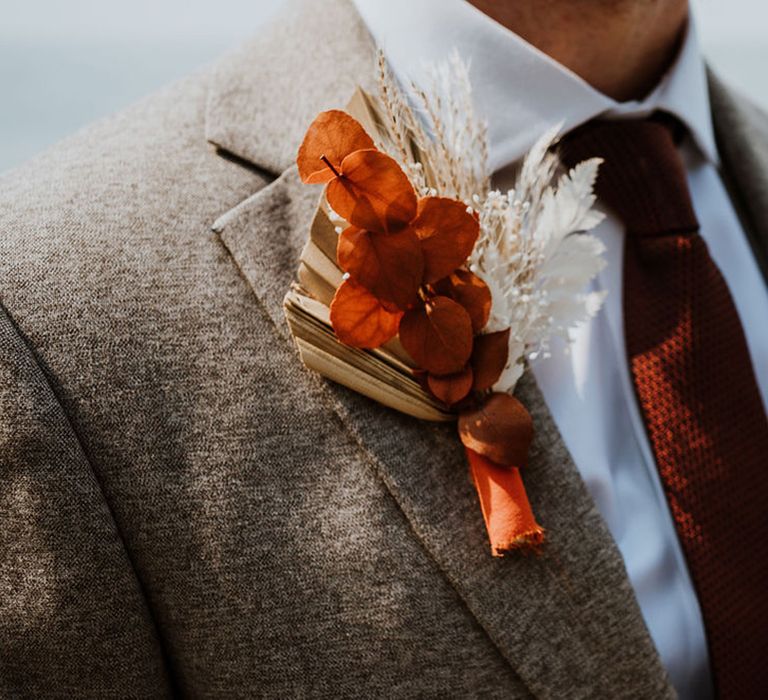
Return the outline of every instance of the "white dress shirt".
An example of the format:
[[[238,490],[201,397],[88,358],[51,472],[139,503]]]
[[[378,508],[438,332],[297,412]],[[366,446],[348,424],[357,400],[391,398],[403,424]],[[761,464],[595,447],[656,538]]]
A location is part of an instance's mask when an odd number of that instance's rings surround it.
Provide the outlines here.
[[[511,185],[508,172],[546,128],[563,122],[565,132],[598,115],[611,118],[647,115],[659,108],[674,114],[687,125],[690,135],[680,148],[702,234],[729,287],[744,326],[764,405],[768,404],[768,291],[719,174],[719,159],[713,131],[705,70],[692,21],[675,63],[650,95],[641,101],[618,103],[592,88],[578,76],[462,0],[355,0],[363,19],[400,79],[420,81],[426,64],[446,59],[454,48],[469,62],[476,108],[489,124],[490,162],[501,190]],[[621,304],[623,227],[611,212],[594,233],[605,243],[607,265],[594,282],[595,289],[609,292],[600,315],[574,332],[569,352],[555,346],[550,358],[535,361],[531,366],[552,415],[588,489],[618,545],[646,624],[680,698],[701,700],[713,696],[707,646],[701,613],[635,398],[626,358]]]

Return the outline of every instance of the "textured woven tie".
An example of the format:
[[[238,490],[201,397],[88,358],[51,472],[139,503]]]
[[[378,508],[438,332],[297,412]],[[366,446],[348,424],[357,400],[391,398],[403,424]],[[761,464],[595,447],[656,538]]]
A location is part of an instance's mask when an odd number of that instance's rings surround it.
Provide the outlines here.
[[[663,118],[658,120],[593,121],[567,137],[561,153],[567,166],[593,155],[605,158],[596,187],[599,199],[617,215],[626,228],[623,299],[626,347],[631,375],[663,486],[703,612],[715,685],[720,698],[768,698],[768,429],[768,425],[740,320],[725,282],[701,238],[673,132],[681,126]]]

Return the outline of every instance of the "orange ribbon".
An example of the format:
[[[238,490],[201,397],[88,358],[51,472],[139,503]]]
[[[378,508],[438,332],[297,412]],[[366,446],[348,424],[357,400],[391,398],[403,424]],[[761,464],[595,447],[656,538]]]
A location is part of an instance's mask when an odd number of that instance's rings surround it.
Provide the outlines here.
[[[473,481],[479,497],[493,556],[500,557],[513,550],[537,550],[544,540],[544,530],[535,520],[518,468],[498,465],[469,448],[465,448]]]

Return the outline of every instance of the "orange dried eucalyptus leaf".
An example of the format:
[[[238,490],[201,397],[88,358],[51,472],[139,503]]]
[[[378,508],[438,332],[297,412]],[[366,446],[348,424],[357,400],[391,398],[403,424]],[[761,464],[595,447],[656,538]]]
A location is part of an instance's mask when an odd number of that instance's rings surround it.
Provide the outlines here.
[[[522,468],[527,465],[528,453],[533,437],[533,425],[531,416],[523,405],[514,397],[505,393],[493,393],[478,407],[461,412],[458,423],[459,434],[463,444],[468,448],[501,466]]]
[[[479,224],[475,217],[467,211],[467,206],[458,200],[436,197],[426,197],[419,200],[417,217],[413,224],[422,242],[425,261],[425,283],[431,284],[450,274],[464,263],[471,253],[479,234]]]
[[[369,290],[349,279],[342,282],[335,294],[330,306],[330,317],[333,328],[340,341],[350,346],[367,349],[376,348],[393,338],[397,334],[402,312],[388,309]]]
[[[437,282],[434,286],[435,291],[441,295],[447,296],[461,304],[468,312],[472,321],[473,331],[476,335],[484,328],[488,321],[490,315],[492,300],[491,293],[486,284],[473,273],[465,269],[457,269],[455,272]]]
[[[411,356],[418,366],[435,375],[449,375],[462,371],[470,357],[472,349],[472,326],[470,317],[461,305],[446,297],[439,296],[432,299],[424,305],[405,313],[400,324],[400,341],[404,348]]]
[[[339,266],[356,281],[364,286],[380,299],[394,304],[402,309],[408,309],[418,298],[418,290],[421,284],[423,272],[423,259],[418,239],[413,230],[407,228],[399,232],[389,234],[375,233],[351,226],[344,230],[338,240],[337,255]]]
[[[508,359],[510,329],[477,336],[474,341],[471,363],[474,372],[473,389],[477,391],[484,391],[491,388],[496,382],[503,371]]]
[[[435,396],[446,404],[450,406],[457,403],[467,397],[472,389],[473,383],[473,371],[471,366],[467,366],[463,371],[454,374],[442,376],[428,375],[427,383],[430,390]]]
[[[330,206],[343,218],[353,225],[373,232],[386,233],[402,229],[415,217],[417,208],[416,194],[408,178],[394,159],[375,149],[357,150],[345,157],[340,166],[341,177],[330,180],[326,194]]]
[[[320,113],[309,127],[298,152],[297,163],[300,176],[304,183],[326,183],[334,178],[335,174],[322,159],[324,155],[336,170],[340,171],[342,162],[346,156],[358,150],[374,148],[374,142],[357,121],[345,112],[338,110],[331,110]]]

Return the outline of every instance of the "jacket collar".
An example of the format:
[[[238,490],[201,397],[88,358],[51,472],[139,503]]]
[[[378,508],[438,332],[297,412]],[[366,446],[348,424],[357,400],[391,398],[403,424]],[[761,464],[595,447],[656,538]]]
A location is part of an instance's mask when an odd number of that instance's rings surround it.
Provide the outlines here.
[[[665,697],[673,695],[631,590],[618,549],[593,504],[533,381],[521,382],[519,394],[533,414],[537,435],[525,481],[541,523],[550,530],[549,541],[542,557],[491,558],[478,504],[453,426],[428,424],[396,414],[334,384],[324,383],[329,406],[360,446],[361,458],[371,461],[425,548],[498,649],[535,696],[569,697],[575,687],[585,696],[608,697],[621,687],[640,696]],[[207,138],[220,148],[276,175],[278,179],[223,215],[212,225],[285,342],[291,342],[282,310],[282,299],[296,273],[299,256],[320,192],[301,184],[292,163],[304,131],[318,110],[345,105],[356,84],[367,85],[373,75],[375,48],[350,0],[312,0],[291,9],[268,34],[229,57],[216,72],[208,104]]]
[[[206,139],[214,145],[277,176],[294,163],[297,151],[306,129],[319,111],[344,107],[358,85],[371,86],[376,50],[364,25],[347,0],[318,0],[314,2],[293,0],[281,15],[260,35],[224,58],[214,70],[208,95],[206,121]]]
[[[768,280],[768,114],[730,89],[710,70],[708,80],[717,144],[722,163],[721,174],[734,204],[767,284]]]

